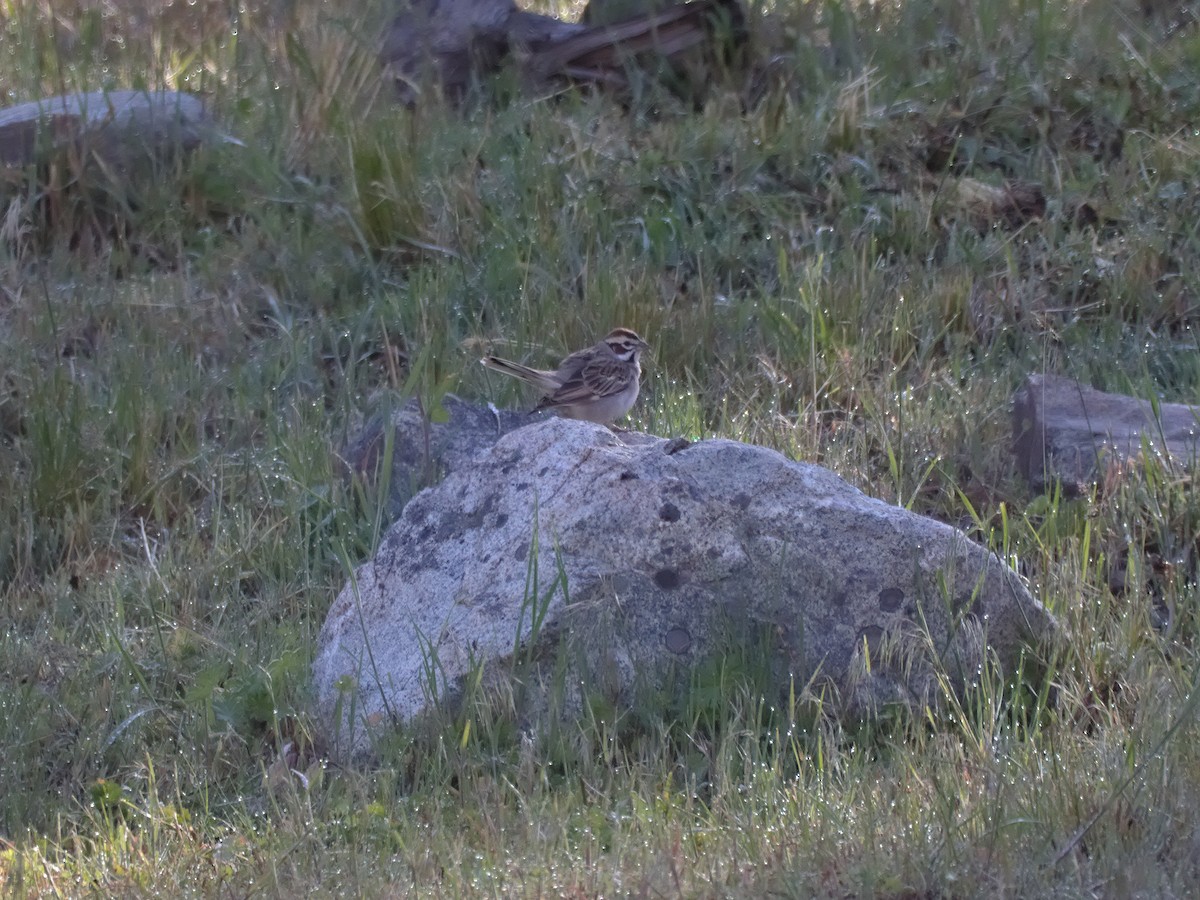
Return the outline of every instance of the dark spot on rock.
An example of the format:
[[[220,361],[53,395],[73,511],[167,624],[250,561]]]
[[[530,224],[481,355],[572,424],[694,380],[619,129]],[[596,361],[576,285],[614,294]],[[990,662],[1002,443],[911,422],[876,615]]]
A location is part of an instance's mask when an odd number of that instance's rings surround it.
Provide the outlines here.
[[[666,455],[673,455],[686,449],[691,446],[691,442],[685,438],[677,437],[667,442],[663,448]]]
[[[439,542],[445,543],[458,538],[462,536],[462,519],[458,516],[447,516],[439,525],[436,532],[435,539]]]
[[[706,552],[706,556],[710,559],[715,559],[719,557],[721,552],[719,548],[714,546],[715,547],[709,547]]]
[[[543,478],[550,471],[549,467],[542,467],[538,473],[538,478]]]
[[[884,635],[884,629],[877,625],[870,625],[865,627],[860,631],[856,642],[857,648],[860,652],[865,644],[868,652],[873,660],[876,658]]]
[[[498,616],[504,611],[505,605],[501,597],[495,594],[489,594],[476,599],[475,606],[482,611],[493,616]]]
[[[529,482],[519,482],[514,485],[514,489],[518,491],[523,491],[527,490],[530,486]]]
[[[679,520],[681,516],[679,508],[672,503],[668,502],[663,504],[659,511],[659,516],[663,521],[670,522],[675,522]]]
[[[667,590],[678,588],[682,582],[681,575],[674,569],[668,568],[664,568],[657,571],[654,575],[654,580],[657,586],[662,589]]]
[[[486,517],[488,517],[497,504],[497,499],[495,495],[490,495],[478,509],[462,515],[462,527],[466,530],[474,530],[480,528],[483,524]]]
[[[515,551],[515,558],[519,561],[524,561],[528,554],[530,547],[529,541],[522,541]]]
[[[495,527],[500,528],[504,526],[508,520],[508,514],[502,513],[496,516]]]
[[[629,470],[625,470],[620,474],[619,479],[621,481],[638,480],[639,476],[635,473]]]
[[[664,637],[664,641],[667,648],[670,652],[677,654],[681,654],[687,651],[691,647],[692,641],[690,634],[684,629],[679,627],[674,627],[667,632]]]
[[[417,538],[418,542],[423,542],[429,539],[436,529],[431,525],[425,525],[420,532]]]
[[[739,509],[745,511],[751,503],[751,497],[747,494],[743,492],[739,492],[732,500],[732,504]]]
[[[892,612],[898,609],[903,602],[905,596],[903,590],[894,587],[882,589],[879,593],[878,602],[882,611]]]
[[[986,613],[983,597],[977,594],[970,594],[956,599],[954,609],[956,612],[962,610],[971,610],[970,614],[983,615]]]

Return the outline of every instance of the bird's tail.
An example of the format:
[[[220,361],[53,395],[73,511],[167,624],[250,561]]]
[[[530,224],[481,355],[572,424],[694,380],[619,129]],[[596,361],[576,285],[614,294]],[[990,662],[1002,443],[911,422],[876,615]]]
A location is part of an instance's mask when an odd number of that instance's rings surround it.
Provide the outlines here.
[[[488,356],[481,360],[482,365],[488,368],[516,378],[534,386],[544,393],[550,394],[561,386],[552,373],[535,369],[494,356]]]

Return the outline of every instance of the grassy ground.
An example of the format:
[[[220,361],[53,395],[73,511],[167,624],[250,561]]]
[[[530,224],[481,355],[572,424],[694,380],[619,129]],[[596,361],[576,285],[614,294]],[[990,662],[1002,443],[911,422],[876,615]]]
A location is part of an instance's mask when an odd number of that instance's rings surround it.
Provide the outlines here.
[[[13,103],[57,91],[149,85],[198,90],[248,146],[204,152],[186,172],[159,173],[114,220],[75,191],[5,188],[0,253],[0,885],[16,896],[451,894],[913,897],[1193,895],[1200,880],[1197,547],[1200,499],[1192,479],[1153,466],[1078,501],[1033,495],[1017,476],[1008,448],[1010,393],[1030,371],[1065,373],[1103,388],[1192,402],[1200,389],[1200,131],[1200,34],[1187,5],[1100,1],[787,5],[769,31],[778,54],[750,106],[719,90],[698,113],[668,98],[622,110],[602,98],[517,99],[454,113],[394,108],[370,57],[381,10],[311,2],[94,4],[4,0],[0,88]],[[614,730],[586,725],[537,750],[492,721],[448,721],[444,740],[399,741],[394,755],[370,770],[308,765],[308,786],[273,769],[280,746],[307,742],[307,666],[324,613],[348,572],[379,540],[378,497],[340,478],[331,453],[396,391],[526,402],[473,363],[484,349],[545,362],[621,323],[655,345],[634,425],[665,435],[739,437],[826,465],[871,494],[963,526],[1013,558],[1071,635],[1043,682],[1051,708],[1019,716],[999,679],[947,717],[845,728],[769,708],[746,686],[724,684],[670,721]]]

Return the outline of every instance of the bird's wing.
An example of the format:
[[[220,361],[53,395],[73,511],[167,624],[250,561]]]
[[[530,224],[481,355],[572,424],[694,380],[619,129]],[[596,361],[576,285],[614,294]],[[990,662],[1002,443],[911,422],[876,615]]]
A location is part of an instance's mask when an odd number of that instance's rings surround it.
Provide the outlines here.
[[[576,403],[596,397],[606,397],[620,392],[628,386],[631,373],[626,364],[614,358],[595,358],[586,362],[565,380],[560,388],[547,398],[550,404],[563,405]]]

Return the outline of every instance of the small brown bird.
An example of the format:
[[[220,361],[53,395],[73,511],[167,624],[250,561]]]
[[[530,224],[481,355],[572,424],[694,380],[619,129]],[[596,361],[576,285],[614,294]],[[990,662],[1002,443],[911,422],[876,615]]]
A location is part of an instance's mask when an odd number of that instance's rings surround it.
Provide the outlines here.
[[[629,412],[638,397],[640,383],[640,354],[650,346],[630,329],[618,327],[594,346],[572,353],[561,362],[556,370],[539,370],[492,356],[480,360],[484,366],[519,379],[537,388],[544,396],[533,411],[551,409],[566,417],[609,425]]]

